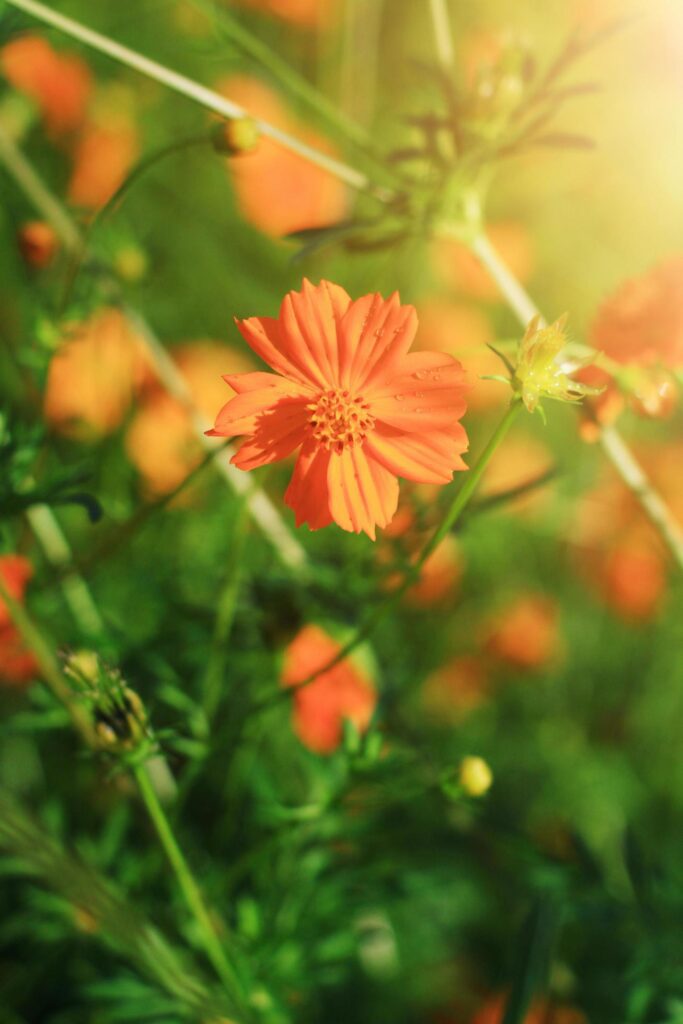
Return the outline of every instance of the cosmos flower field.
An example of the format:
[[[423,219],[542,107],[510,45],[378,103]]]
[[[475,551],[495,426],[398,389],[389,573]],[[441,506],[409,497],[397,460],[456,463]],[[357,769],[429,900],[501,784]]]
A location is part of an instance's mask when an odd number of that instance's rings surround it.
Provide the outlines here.
[[[683,1024],[683,583],[683,190],[683,14],[674,0],[478,0],[104,0],[0,1],[0,1024]]]

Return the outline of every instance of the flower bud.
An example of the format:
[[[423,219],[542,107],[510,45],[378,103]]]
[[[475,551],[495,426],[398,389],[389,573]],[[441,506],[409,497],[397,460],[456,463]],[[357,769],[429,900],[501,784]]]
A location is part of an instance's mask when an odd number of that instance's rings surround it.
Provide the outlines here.
[[[260,131],[257,124],[252,118],[247,116],[228,119],[216,125],[212,133],[213,148],[219,153],[231,156],[238,156],[251,151],[255,149],[260,139]]]
[[[487,762],[479,756],[467,756],[462,759],[459,769],[459,780],[463,790],[471,797],[481,797],[489,790],[493,781],[493,774]]]
[[[539,314],[530,321],[519,347],[512,382],[513,388],[524,403],[528,411],[532,413],[538,409],[542,413],[540,401],[544,398],[565,402],[578,402],[585,396],[601,394],[603,388],[581,383],[569,375],[590,364],[594,358],[591,354],[586,359],[576,362],[569,368],[562,362],[560,354],[567,344],[566,328],[567,314],[551,324],[544,327]]]

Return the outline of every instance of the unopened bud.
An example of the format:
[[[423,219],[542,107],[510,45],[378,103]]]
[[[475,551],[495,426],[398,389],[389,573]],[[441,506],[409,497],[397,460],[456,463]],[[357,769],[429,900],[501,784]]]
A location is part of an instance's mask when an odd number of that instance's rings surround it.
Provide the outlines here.
[[[459,780],[463,789],[469,796],[476,797],[483,796],[491,787],[493,780],[493,774],[487,762],[479,756],[465,756],[461,762],[459,769]]]
[[[216,125],[212,133],[212,139],[214,148],[217,152],[231,156],[238,156],[254,150],[260,141],[260,131],[255,121],[251,117],[245,116],[226,120]]]

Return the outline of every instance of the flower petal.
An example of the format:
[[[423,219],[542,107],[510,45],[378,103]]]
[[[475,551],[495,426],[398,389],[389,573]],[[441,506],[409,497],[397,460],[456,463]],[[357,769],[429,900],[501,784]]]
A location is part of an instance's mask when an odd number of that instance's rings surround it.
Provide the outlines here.
[[[297,461],[293,475],[284,497],[284,501],[295,513],[296,526],[307,523],[312,531],[329,525],[332,521],[329,509],[327,478],[330,452],[310,440],[303,445]]]
[[[310,398],[310,391],[287,380],[270,375],[266,375],[279,383],[264,387],[257,387],[253,390],[242,387],[242,392],[236,395],[221,408],[217,416],[213,429],[206,432],[210,436],[222,436],[229,437],[255,434],[258,428],[260,418],[279,407],[296,405],[302,409]],[[263,376],[259,374],[248,374],[243,377]]]
[[[286,337],[289,350],[296,355],[296,364],[305,369],[310,378],[323,388],[336,386],[339,382],[338,325],[352,300],[342,288],[323,281],[316,287],[304,278],[301,292],[292,291],[286,295],[282,303],[280,313],[281,334]]]
[[[305,441],[308,418],[308,412],[302,403],[283,402],[260,414],[254,435],[246,440],[230,461],[241,470],[250,470],[286,458]]]
[[[468,384],[467,377],[460,363],[449,355],[435,352],[416,352],[403,357],[400,363],[398,373],[367,396],[370,401],[372,414],[386,424],[407,432],[446,429],[460,419],[466,410],[465,393]]]
[[[289,340],[299,349],[307,351],[318,370],[320,383],[325,387],[337,386],[339,382],[339,353],[338,336],[341,320],[352,301],[343,288],[323,280],[317,287],[304,278],[301,292],[292,291],[285,298],[282,304],[280,318]]]
[[[453,471],[467,468],[460,455],[468,448],[467,436],[463,427],[458,423],[448,430],[432,431],[421,434],[403,432],[383,425],[373,431],[365,441],[366,452],[392,473],[414,482],[443,484],[451,481]]]
[[[380,364],[390,357],[405,354],[413,340],[417,326],[417,316],[413,306],[401,306],[398,293],[394,293],[386,301],[378,294],[365,296],[351,304],[343,318],[340,330],[340,364],[343,368],[343,385],[360,389],[366,385]]]
[[[274,370],[282,376],[305,386],[320,386],[319,376],[314,363],[292,342],[278,319],[267,317],[253,317],[243,320],[236,320],[236,325],[252,350]]]
[[[334,452],[331,457],[328,471],[329,505],[333,520],[344,529],[354,532],[364,532],[374,540],[376,524],[385,527],[395,513],[398,500],[398,482],[394,476],[373,459],[368,459],[365,450],[357,445],[343,449],[340,453]]]

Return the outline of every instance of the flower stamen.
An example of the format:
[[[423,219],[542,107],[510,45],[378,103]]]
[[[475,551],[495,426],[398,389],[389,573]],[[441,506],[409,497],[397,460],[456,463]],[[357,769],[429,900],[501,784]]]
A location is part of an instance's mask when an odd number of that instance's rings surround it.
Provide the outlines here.
[[[334,450],[341,453],[346,446],[361,445],[374,425],[375,419],[370,412],[370,404],[360,395],[352,396],[348,389],[333,388],[320,393],[317,400],[306,406],[310,413],[309,424],[315,439],[328,450]]]

